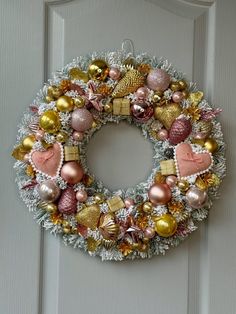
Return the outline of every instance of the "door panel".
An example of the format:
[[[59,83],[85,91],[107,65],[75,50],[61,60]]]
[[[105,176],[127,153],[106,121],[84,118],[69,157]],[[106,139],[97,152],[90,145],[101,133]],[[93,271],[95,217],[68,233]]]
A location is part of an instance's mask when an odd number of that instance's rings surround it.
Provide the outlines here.
[[[236,306],[235,302],[236,282],[233,275],[236,268],[234,197],[232,178],[235,178],[235,169],[232,165],[235,157],[235,124],[234,87],[236,68],[234,60],[236,45],[232,39],[236,25],[235,19],[236,3],[232,0],[221,2],[190,0],[149,0],[90,0],[56,1],[25,0],[20,6],[16,0],[11,1],[3,0],[0,5],[1,67],[0,77],[1,99],[1,140],[6,147],[1,176],[7,179],[1,189],[2,205],[2,212],[0,244],[2,248],[0,261],[1,269],[8,269],[2,276],[0,294],[1,299],[0,308],[5,314],[31,314],[35,313],[50,314],[79,313],[98,314],[119,313],[202,314],[235,313]],[[90,257],[81,251],[66,247],[58,239],[43,231],[34,223],[18,197],[17,190],[13,184],[14,172],[10,170],[12,163],[8,156],[14,141],[18,122],[24,109],[34,97],[36,92],[53,71],[60,68],[75,57],[92,51],[120,49],[124,38],[132,38],[136,52],[144,51],[152,55],[163,56],[171,61],[179,69],[186,73],[187,77],[197,82],[199,87],[205,90],[209,100],[225,109],[221,119],[229,148],[228,159],[230,175],[224,182],[222,189],[222,198],[214,204],[209,220],[201,224],[198,231],[177,248],[167,252],[166,256],[155,257],[150,260],[102,263],[99,259]],[[106,178],[113,185],[126,179],[118,175],[114,178],[108,174]],[[150,160],[144,155],[134,162],[134,173],[138,168],[139,162],[144,164]],[[94,151],[100,147],[102,139],[95,141]],[[130,140],[136,135],[127,128],[127,134]],[[90,157],[96,173],[96,157]],[[105,163],[112,163],[111,159],[104,155]],[[130,179],[135,181],[136,177],[129,172]],[[14,231],[9,233],[9,225]],[[13,126],[9,129],[9,120]],[[141,149],[144,143],[140,141]]]

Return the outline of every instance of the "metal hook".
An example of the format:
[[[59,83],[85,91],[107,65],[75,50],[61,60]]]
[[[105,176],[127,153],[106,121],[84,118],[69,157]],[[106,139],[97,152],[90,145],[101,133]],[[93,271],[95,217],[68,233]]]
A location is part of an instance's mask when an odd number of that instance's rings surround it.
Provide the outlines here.
[[[131,54],[134,55],[134,45],[132,40],[130,39],[124,39],[122,43],[122,52],[127,55],[127,54]]]

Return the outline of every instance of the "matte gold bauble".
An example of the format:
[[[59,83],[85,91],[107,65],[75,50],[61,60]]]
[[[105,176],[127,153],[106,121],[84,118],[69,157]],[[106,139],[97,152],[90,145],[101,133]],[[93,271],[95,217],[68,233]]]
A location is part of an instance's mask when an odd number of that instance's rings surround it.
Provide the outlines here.
[[[49,133],[56,133],[60,128],[60,121],[58,113],[52,110],[47,110],[49,111],[44,112],[40,118],[39,124],[41,128],[45,131]]]
[[[84,98],[80,97],[82,96],[77,96],[79,97],[74,98],[74,103],[75,107],[80,108],[81,108],[85,105],[85,101]]]
[[[50,86],[48,88],[48,96],[50,96],[55,99],[58,99],[62,94],[62,90],[58,87],[54,85]]]
[[[185,90],[187,88],[187,84],[186,81],[182,80],[180,80],[179,79],[178,84],[180,88],[180,90]]]
[[[81,80],[85,82],[86,84],[89,80],[89,78],[87,73],[82,71],[81,69],[77,68],[73,68],[69,70],[69,75],[71,80]]]
[[[68,138],[68,134],[66,132],[62,131],[58,132],[58,133],[56,137],[57,141],[61,143],[65,143],[66,142]]]
[[[177,222],[175,218],[171,215],[169,214],[165,214],[161,216],[156,218],[155,221],[155,230],[157,233],[159,235],[163,237],[168,237],[173,236],[177,229]]]
[[[205,140],[204,146],[209,152],[213,153],[217,151],[218,149],[218,145],[215,139],[211,138],[209,138]]]
[[[180,86],[178,82],[176,80],[174,83],[173,81],[170,85],[171,90],[175,92],[175,91],[179,91],[180,90]]]
[[[59,111],[64,112],[68,112],[72,111],[74,107],[74,103],[72,98],[68,96],[64,95],[64,96],[59,97],[57,101],[56,102],[56,106]]]
[[[32,149],[34,144],[36,140],[35,136],[32,134],[27,136],[22,140],[22,146],[24,150],[28,152]]]
[[[88,68],[88,74],[90,78],[91,79],[100,81],[104,81],[107,77],[109,73],[109,69],[107,63],[103,60],[99,59],[95,59],[97,60],[92,61]]]
[[[153,210],[153,206],[151,202],[145,202],[142,207],[143,211],[147,213],[149,213]]]
[[[187,180],[181,179],[183,180],[178,181],[177,185],[181,191],[182,192],[186,192],[189,188],[189,182]]]

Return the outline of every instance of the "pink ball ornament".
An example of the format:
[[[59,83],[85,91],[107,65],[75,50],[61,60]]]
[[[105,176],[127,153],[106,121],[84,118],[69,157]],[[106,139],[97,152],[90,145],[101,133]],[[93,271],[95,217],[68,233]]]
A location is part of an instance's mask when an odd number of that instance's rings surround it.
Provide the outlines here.
[[[177,91],[173,93],[172,98],[173,102],[178,103],[182,101],[183,100],[183,96],[182,92],[178,91]]]
[[[150,239],[154,237],[155,235],[155,230],[151,227],[147,227],[144,231],[144,235],[145,237]]]
[[[85,108],[80,108],[73,111],[72,116],[71,125],[74,130],[81,132],[88,130],[90,128],[91,128],[93,121],[93,117],[91,113]]]
[[[139,102],[132,104],[131,109],[132,114],[136,121],[141,122],[145,122],[149,120],[153,115],[154,110],[152,106],[144,102]]]
[[[198,209],[204,206],[206,203],[208,199],[208,196],[206,191],[201,190],[198,188],[194,186],[193,186],[187,191],[186,196],[186,201],[190,207],[191,206],[193,208]]]
[[[88,196],[86,191],[85,190],[81,190],[77,192],[76,195],[76,199],[80,202],[85,202],[87,200]]]
[[[64,164],[61,169],[61,177],[69,184],[75,184],[81,181],[82,178],[84,173],[83,170],[81,166],[78,162],[74,161],[71,161]]]
[[[177,177],[173,175],[170,175],[166,177],[166,183],[169,187],[173,187],[176,186],[177,181]]]
[[[163,141],[168,139],[168,131],[165,129],[163,128],[161,129],[157,132],[158,138],[159,139]]]
[[[83,132],[74,131],[72,135],[73,139],[76,141],[82,141],[83,140],[84,134]]]
[[[170,76],[167,72],[161,69],[154,69],[150,71],[147,77],[147,86],[151,89],[157,91],[163,91],[167,89],[171,81]]]
[[[142,100],[146,98],[148,94],[148,89],[145,87],[141,87],[139,88],[138,88],[135,94],[138,99]]]
[[[119,69],[115,67],[111,67],[109,71],[109,77],[113,80],[117,80],[119,79],[121,74]]]
[[[166,184],[156,183],[151,186],[148,192],[148,197],[152,204],[157,205],[162,205],[166,204],[170,201],[171,197],[171,192],[170,187]]]
[[[38,188],[38,193],[41,199],[42,200],[46,202],[52,202],[56,200],[59,197],[60,193],[60,189],[57,185],[53,180],[46,180],[41,183]]]
[[[24,162],[28,163],[30,158],[29,155],[30,154],[25,154],[23,158]]]
[[[132,206],[134,205],[134,200],[130,198],[126,198],[124,201],[125,206],[127,209]]]

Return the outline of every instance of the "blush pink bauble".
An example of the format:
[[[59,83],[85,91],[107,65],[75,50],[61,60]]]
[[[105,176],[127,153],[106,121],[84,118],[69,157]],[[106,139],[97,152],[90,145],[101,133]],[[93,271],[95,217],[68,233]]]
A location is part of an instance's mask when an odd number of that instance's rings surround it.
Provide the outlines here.
[[[69,184],[75,184],[81,181],[82,178],[84,173],[83,170],[81,166],[78,162],[74,161],[71,161],[64,164],[61,169],[61,177]]]
[[[152,185],[149,190],[148,193],[149,200],[150,200],[152,204],[157,205],[163,205],[169,202],[171,198],[171,192],[170,187],[166,184],[157,183],[153,185]]]
[[[163,91],[167,89],[170,83],[170,75],[165,71],[161,69],[154,69],[150,71],[147,77],[147,86],[151,89],[157,91]]]
[[[80,108],[73,111],[72,116],[71,125],[74,130],[81,132],[88,130],[90,128],[91,128],[93,121],[93,117],[91,113],[85,108]]]

